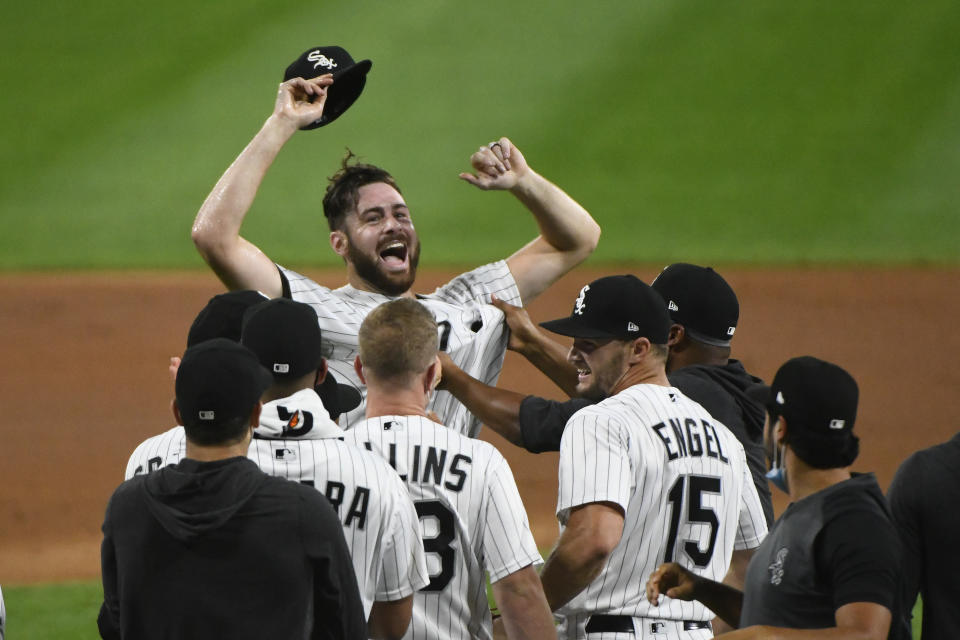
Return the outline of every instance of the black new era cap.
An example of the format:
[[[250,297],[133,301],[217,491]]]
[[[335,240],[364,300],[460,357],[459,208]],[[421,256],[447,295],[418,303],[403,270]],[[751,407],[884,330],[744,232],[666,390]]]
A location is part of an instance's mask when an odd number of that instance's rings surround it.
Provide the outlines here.
[[[190,347],[212,338],[227,338],[234,341],[239,342],[240,338],[243,315],[248,308],[269,299],[260,292],[249,290],[242,290],[224,293],[212,297],[196,317],[189,331],[186,345]]]
[[[750,391],[751,395],[762,402],[774,416],[784,415],[788,422],[788,428],[823,435],[847,433],[853,430],[858,404],[858,385],[850,374],[839,366],[811,356],[803,356],[790,359],[780,367],[769,387],[759,387]]]
[[[249,417],[262,395],[272,382],[272,378],[250,350],[237,343],[225,338],[215,338],[198,344],[187,349],[178,368],[175,384],[176,401],[185,427],[202,429],[208,432],[232,419]]]
[[[739,315],[739,304],[735,293],[726,281],[711,268],[685,263],[675,263],[666,267],[650,285],[666,300],[671,319],[677,324],[682,325],[691,337],[707,344],[724,347],[729,346],[737,326]]]
[[[316,313],[309,305],[283,298],[279,298],[262,302],[249,308],[244,317],[241,342],[256,354],[263,366],[267,368],[276,380],[291,380],[315,371],[321,366],[323,360],[321,334]],[[351,386],[339,384],[329,371],[324,382],[314,388],[333,420],[342,413],[353,409],[361,403],[360,392]]]
[[[569,317],[541,323],[542,327],[559,334],[579,338],[630,340],[646,336],[653,344],[667,344],[670,321],[663,298],[656,291],[633,275],[617,275],[598,279],[582,288]]]
[[[851,375],[839,366],[810,356],[792,358],[779,368],[770,386],[759,385],[748,390],[748,395],[764,404],[771,415],[771,422],[782,415],[787,421],[787,441],[802,460],[817,468],[847,467],[857,457],[859,440],[852,432],[856,417],[859,393],[857,384]]]
[[[318,46],[307,50],[286,68],[283,81],[298,77],[309,79],[330,73],[333,77],[333,83],[329,89],[321,118],[301,129],[313,129],[328,124],[336,119],[343,113],[358,99],[364,88],[367,74],[373,65],[369,59],[355,62],[348,52],[339,46]]]

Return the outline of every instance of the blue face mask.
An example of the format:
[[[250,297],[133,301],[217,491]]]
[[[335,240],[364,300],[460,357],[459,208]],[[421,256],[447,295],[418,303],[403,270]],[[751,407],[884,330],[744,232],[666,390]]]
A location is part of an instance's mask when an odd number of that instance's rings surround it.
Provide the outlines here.
[[[783,462],[784,445],[775,448],[774,454],[774,458],[771,463],[771,468],[765,475],[767,479],[775,485],[779,489],[785,493],[789,493],[787,478]]]

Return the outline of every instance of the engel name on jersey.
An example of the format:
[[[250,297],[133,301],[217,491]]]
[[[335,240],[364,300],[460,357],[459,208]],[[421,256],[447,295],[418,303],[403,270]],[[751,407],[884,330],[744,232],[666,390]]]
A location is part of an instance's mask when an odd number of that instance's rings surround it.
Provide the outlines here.
[[[498,261],[460,275],[430,294],[417,297],[429,309],[437,321],[441,350],[446,351],[457,365],[472,376],[488,384],[495,384],[502,368],[508,335],[502,312],[489,304],[491,295],[512,304],[521,305],[519,290],[505,261]],[[365,418],[366,387],[359,381],[353,364],[358,353],[358,333],[361,323],[370,311],[393,298],[381,294],[358,290],[349,285],[331,290],[296,272],[280,267],[284,283],[284,294],[297,301],[309,304],[315,309],[321,329],[324,351],[330,369],[341,383],[352,383],[360,392],[365,400],[355,410],[340,416],[339,423],[345,429],[350,429]],[[428,408],[439,416],[443,424],[458,432],[473,437],[479,432],[480,422],[448,392],[440,391],[435,394]]]
[[[416,640],[492,638],[492,621],[485,588],[485,571],[493,583],[527,566],[543,562],[530,531],[528,520],[511,471],[504,457],[489,443],[468,438],[421,416],[385,416],[359,422],[345,436],[346,440],[382,455],[403,479],[420,517],[431,584],[415,594],[413,619],[405,637]]]
[[[313,390],[304,390],[292,396],[265,404],[247,454],[264,472],[314,487],[326,496],[338,514],[351,555],[365,611],[368,616],[374,601],[394,601],[408,596],[428,584],[429,580],[417,514],[404,484],[394,470],[379,456],[339,439],[342,434],[325,415],[322,405]],[[127,478],[178,462],[185,457],[185,434],[182,426],[144,441],[136,450],[127,465]],[[315,427],[306,431],[304,424],[311,424]],[[285,434],[299,437],[278,437]]]
[[[650,606],[645,596],[645,580],[662,562],[676,562],[698,574],[720,582],[728,569],[733,549],[757,548],[768,530],[741,443],[720,423],[714,420],[701,406],[673,388],[642,383],[575,414],[568,423],[561,440],[558,515],[562,527],[573,507],[594,502],[611,502],[620,505],[625,513],[623,536],[599,576],[559,612],[582,624],[589,612],[662,619],[708,621],[714,616],[703,604],[662,597],[659,607]]]

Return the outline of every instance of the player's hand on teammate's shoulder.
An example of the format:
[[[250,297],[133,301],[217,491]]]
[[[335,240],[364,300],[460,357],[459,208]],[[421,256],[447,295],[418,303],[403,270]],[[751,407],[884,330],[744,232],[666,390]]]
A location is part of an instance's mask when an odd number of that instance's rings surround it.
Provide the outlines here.
[[[332,74],[327,74],[310,79],[293,78],[282,83],[279,86],[273,115],[282,121],[298,129],[314,122],[322,116],[324,107],[327,97],[328,89],[333,83]]]
[[[694,590],[697,578],[694,574],[675,563],[666,563],[660,565],[649,577],[646,587],[646,596],[649,602],[655,606],[659,605],[660,595],[665,595],[671,598],[690,601],[694,599]]]
[[[539,335],[539,330],[533,322],[525,308],[508,303],[492,295],[490,303],[504,313],[506,323],[510,331],[508,349],[522,353],[535,342]]]
[[[459,177],[464,180],[483,190],[509,190],[519,185],[531,172],[520,150],[507,137],[503,137],[498,140],[481,147],[469,158],[475,173],[460,172]]]

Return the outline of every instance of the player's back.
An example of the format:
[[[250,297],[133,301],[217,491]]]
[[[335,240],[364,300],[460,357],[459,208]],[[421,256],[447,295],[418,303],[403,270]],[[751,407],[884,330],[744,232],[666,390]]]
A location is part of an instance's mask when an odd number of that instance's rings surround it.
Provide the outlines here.
[[[756,547],[766,530],[763,513],[747,466],[743,448],[732,433],[676,388],[645,384],[636,385],[600,403],[581,410],[569,421],[561,446],[560,518],[564,522],[569,509],[580,504],[599,501],[615,502],[625,508],[623,536],[600,575],[564,608],[564,613],[603,612],[633,616],[685,620],[709,620],[713,615],[699,603],[669,601],[654,609],[646,602],[643,586],[648,575],[662,562],[676,562],[702,576],[719,581],[726,575],[733,548]]]
[[[420,416],[385,416],[360,422],[346,434],[346,439],[380,454],[395,468],[406,485],[420,518],[431,583],[415,595],[413,620],[406,637],[417,640],[428,639],[491,638],[491,616],[486,596],[485,571],[493,583],[524,567],[541,562],[513,476],[503,456],[489,443],[468,438]]]
[[[374,600],[397,600],[410,595],[428,581],[417,530],[416,513],[404,486],[394,470],[379,457],[350,443],[334,438],[313,439],[256,437],[251,443],[248,455],[264,472],[314,487],[328,499],[339,517],[351,555],[367,616]]]

